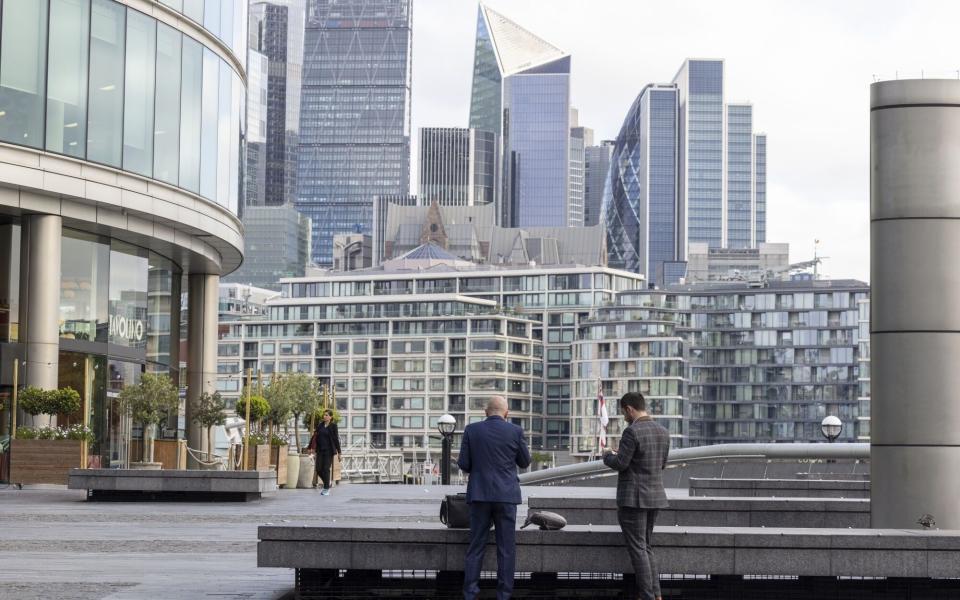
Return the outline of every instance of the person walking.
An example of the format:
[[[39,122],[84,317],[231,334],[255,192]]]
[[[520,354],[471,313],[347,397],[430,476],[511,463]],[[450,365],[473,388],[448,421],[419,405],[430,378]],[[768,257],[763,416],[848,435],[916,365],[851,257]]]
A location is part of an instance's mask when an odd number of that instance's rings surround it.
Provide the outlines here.
[[[645,399],[640,392],[631,392],[624,395],[619,401],[621,413],[628,425],[623,432],[617,451],[607,450],[603,458],[604,465],[618,471],[617,494],[618,520],[626,541],[627,548],[634,570],[640,600],[661,600],[659,576],[652,546],[652,534],[658,510],[668,507],[666,495],[662,481],[662,471],[666,466],[669,447],[669,435],[667,429],[655,422],[646,411]]]
[[[337,425],[333,420],[333,412],[330,408],[323,411],[322,420],[317,426],[313,442],[316,454],[316,470],[323,484],[321,494],[325,496],[330,494],[334,456],[341,456],[341,449]]]
[[[465,560],[464,600],[474,600],[479,594],[479,578],[491,521],[494,525],[497,550],[497,600],[508,600],[511,596],[514,582],[516,553],[515,538],[517,505],[522,502],[517,469],[529,467],[531,459],[522,428],[507,421],[508,412],[506,398],[495,396],[488,401],[485,420],[468,425],[464,430],[458,465],[462,471],[469,474],[466,499],[470,513],[470,538]]]

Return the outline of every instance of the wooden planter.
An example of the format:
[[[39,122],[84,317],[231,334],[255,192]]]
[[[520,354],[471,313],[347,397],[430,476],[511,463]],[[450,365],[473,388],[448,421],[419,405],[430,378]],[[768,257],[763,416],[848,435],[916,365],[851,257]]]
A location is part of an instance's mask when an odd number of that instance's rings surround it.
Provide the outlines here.
[[[81,452],[82,442],[77,440],[29,440],[13,439],[11,443],[10,483],[19,484],[54,484],[67,485],[69,468],[81,468]]]
[[[271,446],[271,466],[277,471],[277,479],[278,485],[285,485],[287,476],[287,459],[288,445],[284,445],[280,446]]]
[[[154,461],[162,464],[162,469],[179,470],[186,470],[187,462],[186,440],[156,439],[154,442]],[[130,461],[139,461],[142,454],[142,440],[138,439],[133,439],[130,444]],[[183,445],[180,449],[179,462],[177,453],[178,445]]]
[[[247,449],[248,462],[247,466],[248,470],[266,471],[272,470],[271,461],[271,447],[268,443],[262,445],[252,446]]]

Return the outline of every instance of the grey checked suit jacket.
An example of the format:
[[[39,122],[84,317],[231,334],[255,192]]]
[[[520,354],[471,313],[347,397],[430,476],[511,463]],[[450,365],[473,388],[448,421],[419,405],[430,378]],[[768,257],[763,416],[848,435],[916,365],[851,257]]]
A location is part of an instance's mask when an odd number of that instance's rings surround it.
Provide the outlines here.
[[[669,436],[668,431],[648,416],[637,418],[623,433],[617,453],[610,453],[603,457],[604,464],[618,472],[617,493],[617,506],[627,508],[659,509],[668,507],[667,500],[662,481],[662,470],[665,468],[669,449]]]

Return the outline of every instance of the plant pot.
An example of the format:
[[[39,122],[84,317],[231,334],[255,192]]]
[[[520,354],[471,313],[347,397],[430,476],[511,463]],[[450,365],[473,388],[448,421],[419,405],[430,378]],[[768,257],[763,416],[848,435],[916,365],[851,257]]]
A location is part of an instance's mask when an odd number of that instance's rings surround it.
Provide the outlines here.
[[[302,489],[313,488],[313,478],[315,471],[315,457],[311,454],[301,454],[300,457],[299,474],[297,483],[297,487]]]
[[[252,446],[247,449],[247,470],[267,471],[272,470],[270,459],[271,449],[270,444],[261,444],[263,445]]]
[[[285,484],[286,489],[295,489],[299,478],[300,460],[300,455],[294,452],[288,453],[286,458],[287,464],[287,474]]]
[[[287,463],[287,445],[271,447],[271,466],[276,470],[278,486],[282,486],[286,484],[288,466]]]
[[[81,460],[81,452],[82,442],[77,440],[30,440],[12,439],[10,449],[10,482],[20,484],[67,484],[69,469],[82,467]]]
[[[130,462],[130,469],[141,470],[161,470],[163,467],[163,463],[157,462]]]

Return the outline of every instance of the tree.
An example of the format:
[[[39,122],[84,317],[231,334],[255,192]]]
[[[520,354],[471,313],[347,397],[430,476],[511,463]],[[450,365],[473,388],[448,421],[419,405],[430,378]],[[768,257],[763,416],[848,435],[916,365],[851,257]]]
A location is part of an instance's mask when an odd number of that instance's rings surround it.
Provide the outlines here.
[[[68,421],[72,416],[81,411],[82,405],[80,394],[72,388],[68,387],[60,389],[47,390],[36,387],[28,386],[20,393],[18,399],[18,407],[34,417],[41,414],[55,415],[61,414],[67,417]]]
[[[270,410],[270,406],[267,400],[261,396],[255,395],[250,395],[250,422],[245,425],[252,430],[251,424],[260,421],[268,415]],[[245,420],[247,417],[246,413],[247,397],[244,393],[238,400],[236,404],[236,413],[240,418]]]
[[[213,426],[219,426],[224,424],[226,419],[224,412],[226,406],[224,400],[219,392],[212,393],[204,392],[198,398],[194,407],[194,415],[193,420],[205,428],[207,433],[207,442],[208,448],[207,457],[208,461],[212,460],[213,449],[212,430]]]
[[[117,399],[121,411],[132,417],[133,421],[140,424],[143,430],[142,462],[151,462],[153,454],[153,440],[151,436],[148,440],[148,428],[152,433],[152,428],[179,410],[179,391],[167,374],[144,373],[141,377],[140,383],[125,387],[119,394]]]
[[[283,384],[290,401],[291,412],[294,418],[295,436],[298,452],[302,451],[299,435],[299,424],[301,415],[313,414],[319,405],[320,399],[320,389],[316,379],[309,375],[302,373],[297,373],[285,379]]]
[[[285,425],[290,418],[292,407],[292,403],[291,398],[287,384],[288,378],[281,379],[279,375],[275,377],[265,391],[265,395],[270,407],[267,415],[267,419],[271,429],[270,434],[271,444],[273,437],[273,430],[281,425]]]

